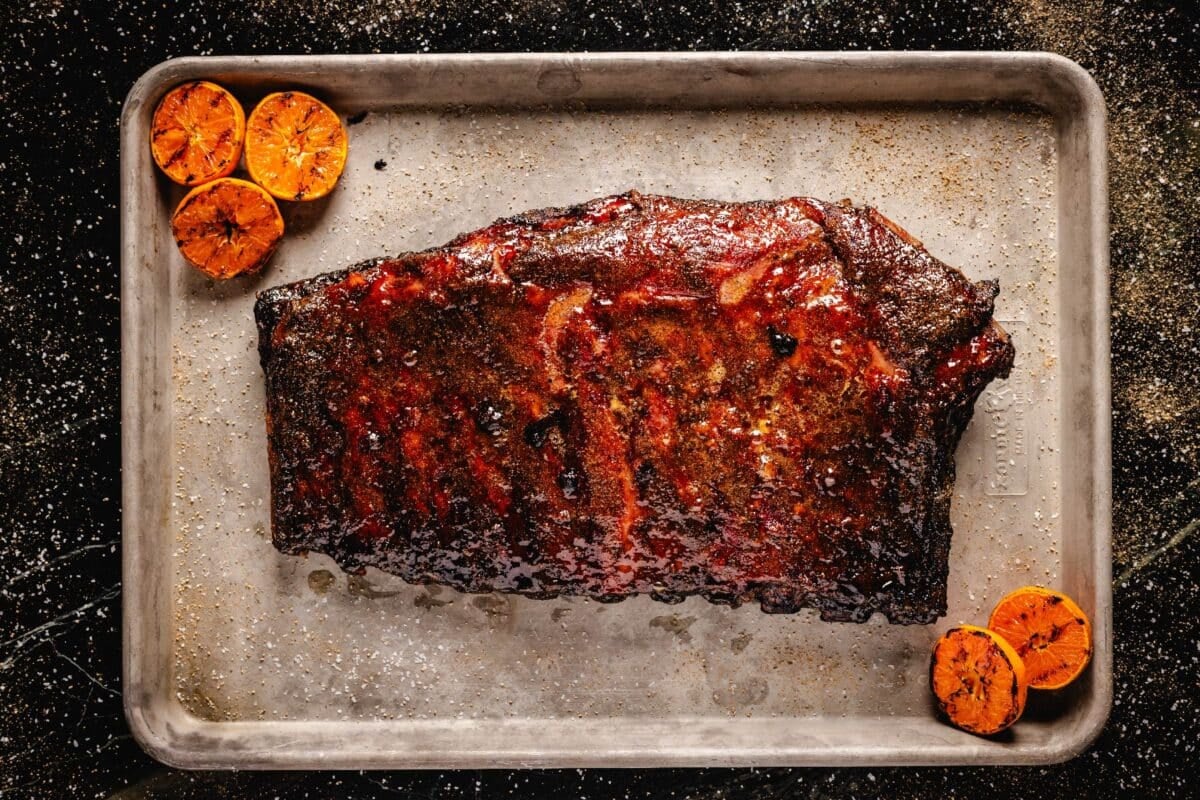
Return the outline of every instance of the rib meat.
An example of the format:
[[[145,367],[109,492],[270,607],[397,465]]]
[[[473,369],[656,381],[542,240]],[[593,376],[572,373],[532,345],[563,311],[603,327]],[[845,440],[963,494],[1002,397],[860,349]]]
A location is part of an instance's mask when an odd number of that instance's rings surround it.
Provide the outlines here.
[[[894,623],[928,623],[945,612],[955,448],[980,390],[1012,367],[1013,347],[992,316],[996,282],[971,282],[873,209],[803,198],[747,203],[696,201],[628,193],[569,208],[529,212],[461,236],[444,247],[374,261],[261,293],[255,308],[265,375],[274,544],[285,553],[322,552],[350,571],[372,565],[414,582],[444,584],[467,592],[508,592],[543,598],[569,593],[609,601],[645,593],[667,602],[698,594],[716,603],[756,601],[769,613],[816,607],[826,620],[862,621],[878,610]]]

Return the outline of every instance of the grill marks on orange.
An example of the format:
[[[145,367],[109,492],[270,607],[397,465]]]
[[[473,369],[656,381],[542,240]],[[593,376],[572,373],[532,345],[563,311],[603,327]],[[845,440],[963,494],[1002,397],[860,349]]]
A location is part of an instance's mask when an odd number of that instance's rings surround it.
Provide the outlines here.
[[[930,681],[940,709],[955,726],[972,733],[983,735],[998,733],[1013,724],[1021,715],[1025,707],[1028,685],[1023,662],[1011,645],[996,633],[976,626],[964,625],[950,630],[936,642],[931,659]]]
[[[289,91],[268,95],[252,111],[247,125],[246,142],[246,165],[252,179],[276,198],[291,201],[315,200],[328,194],[335,186],[344,168],[348,150],[347,134],[339,118],[329,107],[307,94]]]
[[[246,130],[246,122],[243,109],[231,93],[216,84],[205,81],[195,81],[176,87],[164,96],[155,110],[151,128],[151,150],[156,163],[172,181],[189,186],[199,185],[232,174],[241,156]]]
[[[222,178],[194,189],[185,196],[172,217],[172,229],[178,247],[186,260],[211,277],[224,280],[242,274],[258,272],[271,256],[283,235],[284,223],[274,200],[258,186],[238,179]]]
[[[1010,593],[1001,599],[992,613],[988,626],[1010,643],[1025,663],[1031,687],[1038,689],[1058,689],[1070,683],[1083,671],[1091,657],[1092,647],[1091,625],[1083,611],[1067,596],[1043,587],[1027,586]]]

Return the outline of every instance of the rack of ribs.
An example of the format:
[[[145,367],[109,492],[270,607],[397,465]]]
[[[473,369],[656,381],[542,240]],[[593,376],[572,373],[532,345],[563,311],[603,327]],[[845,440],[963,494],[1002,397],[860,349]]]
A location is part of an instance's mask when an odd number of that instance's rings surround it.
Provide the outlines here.
[[[266,392],[273,542],[283,553],[324,552],[350,572],[373,566],[415,583],[438,583],[466,592],[506,592],[541,598],[572,594],[610,602],[643,593],[670,603],[695,594],[717,603],[757,602],[766,613],[815,608],[825,620],[863,621],[878,610],[894,623],[928,623],[945,613],[955,448],[984,385],[1009,373],[1014,353],[1009,337],[992,319],[996,282],[971,282],[874,209],[803,198],[737,204],[630,193],[566,208],[528,212],[460,236],[443,247],[381,259],[260,293],[255,309]]]

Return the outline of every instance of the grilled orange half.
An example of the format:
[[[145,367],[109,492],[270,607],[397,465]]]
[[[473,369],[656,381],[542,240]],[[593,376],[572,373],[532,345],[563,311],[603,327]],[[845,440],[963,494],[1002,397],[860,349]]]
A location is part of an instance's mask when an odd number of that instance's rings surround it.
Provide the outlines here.
[[[199,185],[231,174],[237,166],[242,153],[246,129],[246,119],[241,105],[230,92],[217,84],[206,81],[194,81],[176,87],[167,93],[156,107],[151,124],[151,149],[154,160],[172,181],[189,186]]]
[[[1001,599],[991,614],[988,627],[1005,638],[1023,659],[1029,676],[1030,686],[1036,689],[1058,689],[1070,683],[1083,672],[1092,655],[1092,635],[1090,622],[1078,605],[1064,594],[1039,586],[1026,586],[1010,593]]]
[[[931,660],[930,675],[931,686],[941,710],[953,725],[969,732],[982,735],[996,734],[1011,725],[1022,715],[1026,702],[1028,685],[1023,662],[1014,649],[998,634],[978,626],[962,625],[948,631],[936,642]]]
[[[348,152],[347,134],[338,116],[324,103],[305,93],[289,91],[267,95],[251,112],[247,125],[246,148],[246,165],[251,178],[277,199],[291,201],[308,201],[324,197],[334,188],[344,168]]]
[[[224,280],[235,276],[259,271],[272,255],[284,233],[284,222],[274,199],[261,188],[249,182],[232,178],[222,178],[195,188],[184,197],[172,217],[172,229],[178,247],[187,261],[212,278]]]

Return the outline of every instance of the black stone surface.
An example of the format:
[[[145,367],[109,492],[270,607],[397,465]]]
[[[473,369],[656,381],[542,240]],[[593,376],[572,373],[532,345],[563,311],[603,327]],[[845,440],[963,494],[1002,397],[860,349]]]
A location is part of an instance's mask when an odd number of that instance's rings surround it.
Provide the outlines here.
[[[0,253],[0,609],[0,797],[249,798],[399,797],[410,798],[543,797],[631,798],[1200,797],[1189,775],[1197,770],[1200,534],[1200,200],[1200,39],[1191,3],[1029,0],[1007,3],[891,0],[661,4],[646,0],[601,4],[435,0],[424,4],[377,0],[242,0],[238,2],[83,2],[20,0],[0,8]],[[1049,49],[1073,57],[1094,73],[1109,101],[1112,158],[1116,699],[1110,723],[1094,747],[1068,764],[1042,768],[588,771],[393,773],[188,774],[163,768],[144,755],[127,734],[120,697],[118,118],[124,95],[141,72],[172,55],[224,53],[837,48],[858,49]]]

